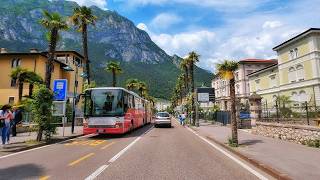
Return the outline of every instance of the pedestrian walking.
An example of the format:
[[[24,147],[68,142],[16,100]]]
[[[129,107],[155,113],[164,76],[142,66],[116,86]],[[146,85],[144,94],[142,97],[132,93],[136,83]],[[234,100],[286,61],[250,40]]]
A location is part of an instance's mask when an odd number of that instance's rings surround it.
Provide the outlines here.
[[[10,105],[4,105],[1,110],[2,110],[1,114],[1,118],[4,122],[4,127],[3,125],[1,134],[2,138],[2,145],[9,144],[10,140],[10,132],[11,124],[11,120],[13,120],[13,115],[10,110]]]
[[[179,115],[180,124],[184,126],[185,124],[185,122],[184,122],[186,118],[186,116],[185,112]]]
[[[13,137],[17,135],[16,129],[16,125],[20,123],[21,122],[23,117],[22,114],[22,110],[18,107],[20,106],[14,106],[13,109],[13,116],[14,118],[12,122],[11,120],[12,125],[11,123],[12,131],[12,135]]]

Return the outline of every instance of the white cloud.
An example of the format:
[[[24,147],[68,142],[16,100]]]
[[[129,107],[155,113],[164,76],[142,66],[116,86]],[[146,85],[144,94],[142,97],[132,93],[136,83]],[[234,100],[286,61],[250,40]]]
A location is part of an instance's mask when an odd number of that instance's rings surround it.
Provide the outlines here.
[[[279,27],[283,25],[280,21],[266,21],[263,25],[262,27],[265,29],[270,28],[271,29]]]
[[[91,6],[96,6],[102,9],[106,9],[107,5],[107,0],[70,0],[68,1],[73,1],[77,2],[80,6],[84,6],[83,5],[90,7]]]
[[[148,26],[147,28],[146,24],[142,23],[140,23],[137,25],[137,29],[138,28],[147,32],[148,32]]]
[[[203,68],[212,71],[214,70],[215,64],[224,59],[229,59],[238,60],[246,58],[261,58],[268,59],[277,58],[276,53],[271,49],[274,47],[296,35],[312,27],[320,27],[320,14],[315,12],[320,12],[320,6],[315,6],[317,0],[311,0],[309,1],[297,1],[277,10],[262,12],[256,12],[245,15],[242,14],[241,19],[237,14],[233,14],[222,17],[224,20],[224,24],[214,28],[204,28],[200,31],[199,28],[190,29],[186,32],[181,32],[173,34],[165,33],[156,34],[151,32],[149,33],[153,41],[166,51],[169,55],[177,54],[183,58],[189,52],[193,50],[197,51],[201,55],[200,60],[198,65]],[[176,2],[180,1],[189,2],[193,0],[172,0]],[[215,3],[208,0],[202,3]],[[283,14],[284,10],[288,13]]]
[[[162,14],[158,14],[154,19],[153,18],[150,24],[154,29],[162,29],[162,30],[166,29],[172,25],[176,24],[182,21],[182,18],[172,13],[160,13]]]

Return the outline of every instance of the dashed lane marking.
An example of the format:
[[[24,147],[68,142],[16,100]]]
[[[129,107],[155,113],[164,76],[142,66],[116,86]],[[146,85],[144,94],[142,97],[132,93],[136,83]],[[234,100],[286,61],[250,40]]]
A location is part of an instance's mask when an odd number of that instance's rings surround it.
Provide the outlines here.
[[[40,180],[46,180],[50,178],[50,176],[43,176],[38,179]]]
[[[75,140],[73,141],[72,141],[68,143],[65,144],[65,146],[76,146],[80,145],[85,146],[98,146],[106,142],[106,140]]]
[[[143,134],[138,137],[132,142],[127,146],[119,152],[108,161],[107,164],[105,164],[100,167],[94,172],[85,179],[86,180],[93,180],[98,176],[106,169],[115,161],[128,150],[136,143],[143,137],[141,136],[143,136],[149,132],[153,129],[153,126],[150,128]]]
[[[79,159],[72,162],[67,165],[69,166],[73,166],[88,158],[94,155],[94,153],[90,153],[80,158]]]
[[[105,149],[114,144],[116,142],[112,142],[108,144],[101,148],[101,150]]]

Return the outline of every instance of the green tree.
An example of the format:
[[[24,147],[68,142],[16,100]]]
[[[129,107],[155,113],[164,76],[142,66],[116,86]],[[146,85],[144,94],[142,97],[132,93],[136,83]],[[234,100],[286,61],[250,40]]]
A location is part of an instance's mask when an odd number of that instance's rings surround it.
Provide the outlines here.
[[[187,63],[187,59],[183,59],[180,64],[180,68],[183,72],[184,76],[183,77],[184,80],[185,94],[188,94],[189,92],[189,72]]]
[[[139,81],[138,79],[129,79],[126,81],[126,85],[127,89],[131,91],[135,89],[136,87],[137,89],[137,85]]]
[[[22,99],[24,83],[29,83],[29,97],[33,96],[32,95],[33,87],[35,83],[42,83],[43,81],[41,77],[37,74],[35,72],[24,69],[20,67],[17,67],[11,71],[10,77],[18,82],[18,100],[20,103]]]
[[[47,39],[49,42],[48,60],[46,70],[45,79],[46,87],[50,89],[51,80],[51,76],[53,67],[53,63],[55,54],[56,46],[59,39],[59,31],[62,30],[67,30],[68,26],[65,20],[60,14],[55,12],[53,13],[48,13],[50,12],[43,10],[43,15],[44,17],[40,20],[40,24],[42,25],[49,31],[47,35]]]
[[[201,56],[197,54],[197,53],[193,51],[189,53],[189,55],[186,60],[187,60],[187,65],[189,70],[190,82],[190,90],[192,94],[193,94],[195,90],[194,75],[194,69],[195,63],[199,62],[199,57]],[[192,101],[192,105],[191,103],[192,112],[195,112],[195,103],[193,98]],[[192,124],[195,125],[195,118],[196,114],[194,113],[192,113]]]
[[[143,97],[147,94],[148,90],[147,86],[145,82],[139,81],[137,84],[137,90],[139,91],[139,95],[142,97]]]
[[[122,74],[122,68],[121,70],[120,64],[119,62],[111,61],[109,63],[108,61],[106,68],[104,69],[108,72],[111,72],[112,74],[113,79],[112,84],[113,87],[116,87],[116,75],[120,74],[121,72]]]
[[[74,8],[73,13],[73,14],[70,18],[72,22],[77,28],[79,32],[82,32],[82,41],[84,57],[84,61],[86,62],[86,69],[88,84],[90,84],[90,77],[91,79],[90,72],[90,61],[88,58],[88,40],[87,35],[88,33],[87,28],[89,24],[95,25],[95,23],[97,19],[98,18],[94,15],[93,14],[91,9],[85,6],[81,6],[83,7],[78,7]]]
[[[37,129],[38,127],[37,141],[41,141],[42,139],[43,131],[45,132],[46,140],[49,140],[52,134],[55,130],[55,125],[54,127],[51,123],[53,119],[52,120],[52,115],[51,111],[52,105],[53,95],[52,91],[47,88],[43,85],[39,85],[35,90],[34,95],[33,93],[32,108],[33,119],[38,125]]]
[[[238,145],[238,141],[237,122],[236,117],[235,98],[235,83],[234,72],[238,69],[239,65],[238,62],[225,60],[225,61],[220,64],[217,64],[216,68],[217,70],[217,75],[221,77],[223,79],[225,79],[229,81],[230,96],[231,102],[231,115],[232,141],[237,145]]]

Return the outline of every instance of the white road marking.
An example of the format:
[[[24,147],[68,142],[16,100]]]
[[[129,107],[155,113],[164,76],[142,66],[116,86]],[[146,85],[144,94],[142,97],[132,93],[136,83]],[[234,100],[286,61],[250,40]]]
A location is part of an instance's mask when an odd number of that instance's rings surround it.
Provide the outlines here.
[[[234,161],[247,170],[259,178],[259,179],[264,180],[268,180],[268,178],[264,176],[257,171],[253,169],[233,156],[218,146],[211,142],[205,138],[201,136],[193,130],[188,127],[187,128],[187,129],[204,141],[206,142],[213,147]]]
[[[93,180],[94,179],[106,169],[109,165],[102,165],[101,167],[96,170],[96,171],[86,178],[84,179],[87,180]]]
[[[127,151],[136,143],[146,134],[154,128],[153,127],[149,128],[143,135],[141,135],[138,137],[132,142],[119,152],[108,161],[107,164],[103,165],[97,169],[97,170],[86,178],[84,179],[87,180],[92,180],[94,179],[99,175],[106,169],[114,162],[120,157]]]
[[[13,156],[21,154],[28,152],[37,150],[41,149],[54,145],[63,143],[76,139],[88,137],[89,137],[94,135],[91,134],[83,136],[73,138],[59,142],[52,144],[47,145],[35,148],[34,148],[27,150],[23,151],[10,154],[2,156],[0,156],[0,159],[2,159]]]

